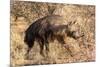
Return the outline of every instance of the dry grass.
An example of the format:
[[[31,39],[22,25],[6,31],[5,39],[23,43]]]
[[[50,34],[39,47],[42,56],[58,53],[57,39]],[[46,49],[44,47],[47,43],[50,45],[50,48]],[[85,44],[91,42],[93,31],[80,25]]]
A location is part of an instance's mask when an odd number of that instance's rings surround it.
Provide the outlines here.
[[[66,21],[72,21],[77,20],[76,26],[78,26],[79,31],[85,33],[85,36],[81,38],[76,40],[72,38],[68,37],[65,37],[66,45],[69,48],[65,48],[61,47],[61,44],[55,40],[54,42],[50,42],[49,45],[50,52],[48,57],[42,57],[39,53],[40,49],[38,43],[35,42],[35,44],[31,51],[29,55],[30,56],[29,59],[25,59],[26,56],[25,55],[27,48],[27,47],[23,40],[24,40],[24,33],[27,28],[32,22],[29,22],[33,20],[34,21],[40,17],[44,16],[49,13],[47,9],[48,9],[47,5],[54,5],[49,3],[44,3],[20,2],[16,2],[13,4],[11,4],[11,37],[11,64],[12,66],[27,65],[44,64],[51,64],[64,63],[81,62],[86,62],[95,61],[95,6],[89,5],[74,5],[60,4],[56,4],[53,6],[57,6],[53,12],[52,14],[62,15],[65,19],[66,17]],[[41,13],[39,14],[35,12],[37,10],[32,10],[33,8],[31,7],[37,7],[37,5],[40,6],[36,9]],[[44,52],[45,54],[45,49]],[[52,6],[51,8],[53,8]],[[17,16],[17,20],[16,18]],[[34,4],[36,5],[33,5]],[[47,13],[44,13],[45,12]]]

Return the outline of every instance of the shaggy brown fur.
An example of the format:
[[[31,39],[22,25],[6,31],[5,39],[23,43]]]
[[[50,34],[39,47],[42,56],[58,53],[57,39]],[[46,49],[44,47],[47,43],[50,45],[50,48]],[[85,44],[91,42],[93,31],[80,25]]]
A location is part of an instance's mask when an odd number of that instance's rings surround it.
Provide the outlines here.
[[[49,51],[49,41],[51,38],[52,42],[54,39],[57,39],[62,45],[65,44],[64,38],[66,35],[71,37],[74,38],[75,38],[75,35],[72,34],[76,32],[74,31],[70,31],[68,27],[70,26],[66,25],[62,24],[64,25],[59,24],[62,22],[63,23],[62,17],[58,15],[49,15],[51,16],[46,16],[37,20],[29,26],[29,27],[25,32],[25,36],[24,41],[28,46],[27,54],[28,52],[29,54],[29,52],[34,45],[34,41],[38,41],[40,46],[40,54],[43,55],[45,55],[43,53],[44,45],[46,48],[46,53],[50,52]]]

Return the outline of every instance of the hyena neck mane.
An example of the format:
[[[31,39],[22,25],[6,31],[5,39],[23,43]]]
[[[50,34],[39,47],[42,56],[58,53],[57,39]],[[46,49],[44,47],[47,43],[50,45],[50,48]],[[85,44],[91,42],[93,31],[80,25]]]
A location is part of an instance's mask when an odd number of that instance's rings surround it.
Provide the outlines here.
[[[54,31],[61,31],[67,29],[67,25],[52,25],[51,29]]]

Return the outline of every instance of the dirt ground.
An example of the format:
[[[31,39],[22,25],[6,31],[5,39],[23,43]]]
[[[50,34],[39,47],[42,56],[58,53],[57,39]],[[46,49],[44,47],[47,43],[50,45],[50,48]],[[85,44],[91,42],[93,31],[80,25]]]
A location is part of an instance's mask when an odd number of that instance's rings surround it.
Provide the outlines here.
[[[69,4],[65,4],[47,3],[33,2],[15,1],[11,1],[11,12],[10,18],[11,22],[10,23],[11,27],[10,31],[11,37],[11,47],[10,45],[11,51],[11,66],[35,65],[42,64],[56,64],[71,63],[86,62],[90,62],[95,61],[95,27],[95,6],[93,5],[85,5]],[[50,42],[49,45],[50,52],[48,57],[44,57],[40,55],[39,50],[40,52],[39,44],[36,42],[29,54],[29,59],[25,59],[26,55],[25,55],[27,50],[27,46],[24,42],[25,31],[29,26],[31,24],[36,20],[44,16],[48,15],[51,14],[60,15],[62,16],[67,19],[65,20],[68,22],[76,20],[77,23],[75,24],[77,25],[79,30],[85,34],[84,37],[80,38],[76,40],[72,38],[68,37],[64,37],[66,38],[64,39],[69,49],[69,50],[65,48],[61,47],[61,45],[58,41]],[[44,48],[44,52],[45,54],[45,50]]]

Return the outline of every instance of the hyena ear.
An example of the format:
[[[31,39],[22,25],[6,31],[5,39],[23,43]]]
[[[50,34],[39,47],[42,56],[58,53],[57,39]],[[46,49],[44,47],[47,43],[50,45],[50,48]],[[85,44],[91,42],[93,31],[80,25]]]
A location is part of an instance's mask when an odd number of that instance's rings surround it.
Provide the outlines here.
[[[72,23],[72,24],[76,24],[76,20],[75,19]]]

